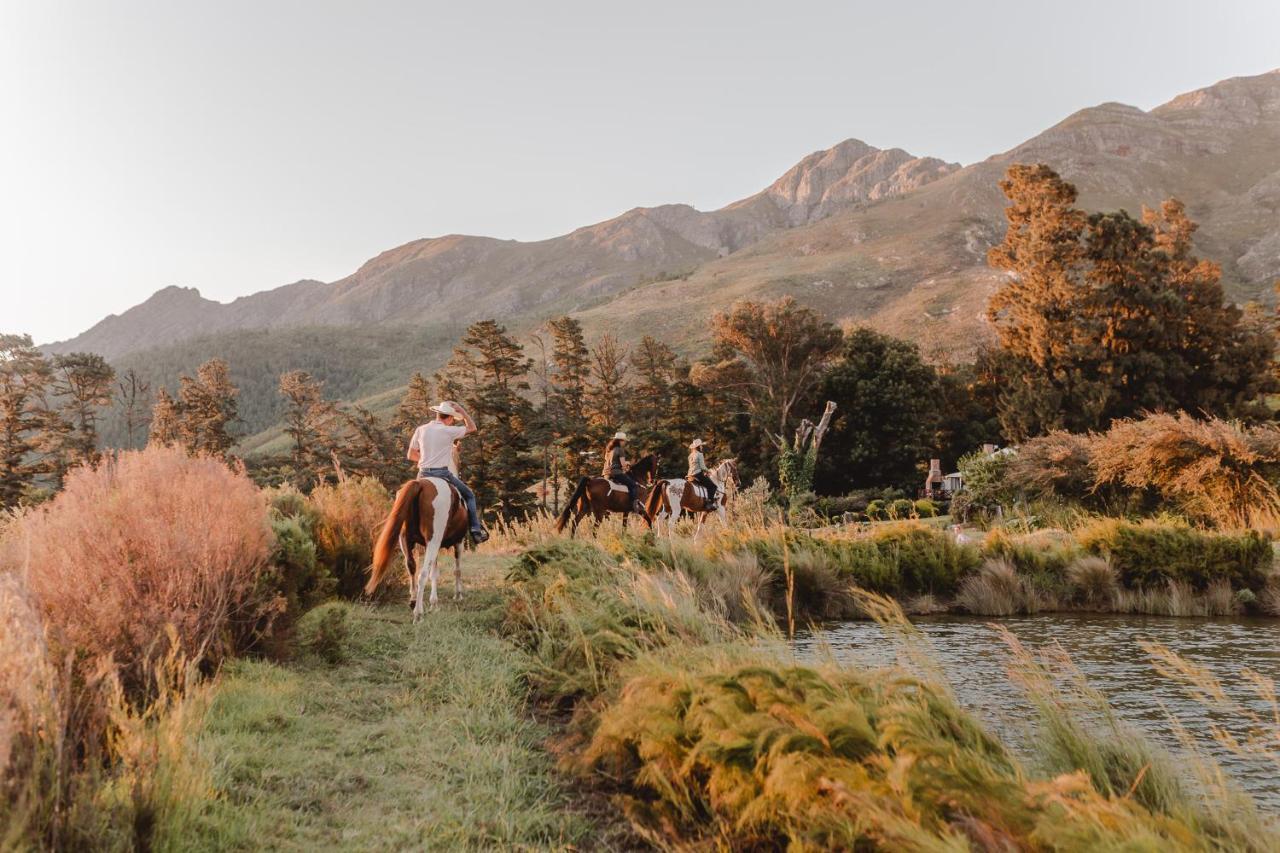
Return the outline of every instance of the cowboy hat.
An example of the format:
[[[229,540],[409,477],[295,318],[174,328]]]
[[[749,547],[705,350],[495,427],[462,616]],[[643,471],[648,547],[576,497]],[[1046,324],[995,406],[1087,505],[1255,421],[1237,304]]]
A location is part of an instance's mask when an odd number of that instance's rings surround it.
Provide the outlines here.
[[[446,400],[436,405],[430,407],[432,411],[452,417],[462,417],[462,413],[454,403]]]
[[[704,446],[703,440],[699,438],[692,441],[689,446],[690,449],[696,449]]]
[[[624,431],[619,430],[613,437],[614,440],[621,440],[625,441],[629,439],[628,438]]]

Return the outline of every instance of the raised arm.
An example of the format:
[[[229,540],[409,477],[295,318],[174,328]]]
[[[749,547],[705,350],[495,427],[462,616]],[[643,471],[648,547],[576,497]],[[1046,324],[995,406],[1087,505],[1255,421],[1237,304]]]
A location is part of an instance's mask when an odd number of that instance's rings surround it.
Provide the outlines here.
[[[455,402],[454,404],[462,414],[462,416],[466,429],[465,435],[469,435],[477,432],[478,428],[474,420],[467,409],[460,403]]]

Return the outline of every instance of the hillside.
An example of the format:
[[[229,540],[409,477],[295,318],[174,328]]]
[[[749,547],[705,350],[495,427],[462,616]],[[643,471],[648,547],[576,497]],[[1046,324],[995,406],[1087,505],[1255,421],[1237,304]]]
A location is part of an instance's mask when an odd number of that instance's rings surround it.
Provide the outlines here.
[[[229,330],[305,326],[435,322],[443,315],[462,322],[487,317],[511,318],[571,311],[605,300],[644,281],[688,272],[709,261],[732,254],[768,235],[915,189],[958,168],[931,158],[916,158],[900,150],[879,150],[854,139],[807,157],[767,189],[715,212],[700,212],[685,204],[633,209],[615,218],[546,241],[528,242],[459,235],[418,240],[379,254],[350,276],[331,284],[303,281],[222,303],[205,299],[194,289],[169,286],[120,316],[110,316],[76,338],[47,346],[53,352],[88,350],[113,358],[150,347]]]
[[[309,366],[323,349],[328,372],[351,380],[329,383],[335,397],[366,396],[402,384],[411,369],[438,367],[466,321],[493,316],[524,332],[556,312],[574,312],[592,332],[615,331],[626,341],[647,332],[666,337],[686,352],[697,352],[705,341],[705,319],[736,298],[791,294],[842,322],[862,322],[917,341],[931,357],[965,357],[986,334],[983,307],[999,279],[985,264],[986,250],[1004,234],[1003,199],[996,185],[1011,162],[1047,162],[1080,187],[1082,207],[1139,209],[1177,195],[1200,224],[1198,251],[1222,264],[1227,291],[1237,300],[1268,298],[1272,281],[1280,276],[1280,71],[1225,81],[1178,97],[1148,112],[1113,102],[1082,110],[1015,148],[964,168],[850,140],[808,156],[766,189],[717,211],[701,212],[684,204],[634,209],[618,217],[550,240],[531,243],[457,235],[419,240],[382,253],[337,283],[302,281],[221,305],[185,288],[168,287],[141,304],[49,350],[98,350],[119,366],[138,365],[162,382],[173,382],[179,370],[193,370],[202,353],[228,356],[234,371],[266,387],[283,368]],[[269,426],[279,411],[265,399],[245,410],[245,429],[252,434]],[[410,345],[398,328],[436,329]],[[280,336],[289,327],[306,328],[308,337]],[[452,317],[453,332],[439,327],[440,316]]]

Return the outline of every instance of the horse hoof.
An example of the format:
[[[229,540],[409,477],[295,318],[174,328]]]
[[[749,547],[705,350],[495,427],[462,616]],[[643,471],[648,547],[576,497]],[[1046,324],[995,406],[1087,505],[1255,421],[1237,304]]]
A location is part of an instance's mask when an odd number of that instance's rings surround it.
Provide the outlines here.
[[[416,602],[411,600],[409,603],[409,609],[412,611],[416,611]]]

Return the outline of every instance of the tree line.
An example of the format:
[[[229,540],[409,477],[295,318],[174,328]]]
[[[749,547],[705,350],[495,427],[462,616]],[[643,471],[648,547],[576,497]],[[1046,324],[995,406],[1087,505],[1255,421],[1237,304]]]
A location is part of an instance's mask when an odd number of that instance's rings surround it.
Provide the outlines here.
[[[747,477],[785,478],[790,431],[830,400],[838,404],[810,485],[824,494],[914,485],[927,458],[940,457],[949,464],[984,442],[1019,441],[1056,430],[1089,431],[1147,411],[1187,411],[1248,420],[1272,417],[1265,398],[1279,389],[1273,367],[1275,331],[1270,317],[1226,303],[1219,268],[1191,251],[1196,226],[1173,198],[1136,219],[1124,211],[1089,214],[1075,207],[1076,189],[1046,166],[1014,165],[1002,182],[1009,228],[1003,242],[989,251],[990,265],[1009,274],[987,307],[997,340],[968,364],[930,364],[914,343],[861,327],[845,330],[792,299],[738,302],[711,318],[709,353],[692,361],[650,335],[629,346],[610,334],[589,341],[575,317],[553,317],[522,343],[495,319],[467,327],[446,365],[431,378],[417,371],[390,417],[327,398],[324,383],[305,370],[285,371],[277,383],[289,453],[245,460],[259,481],[310,485],[347,474],[367,474],[392,485],[410,473],[403,453],[409,436],[439,398],[461,401],[477,417],[482,431],[462,443],[463,474],[487,510],[510,516],[540,505],[556,509],[567,485],[598,469],[603,442],[619,428],[631,435],[632,454],[657,453],[666,476],[682,475],[687,444],[695,437],[712,443],[711,457],[735,456]],[[132,372],[119,382],[101,357],[83,354],[45,358],[24,337],[4,336],[0,358],[0,504],[12,506],[38,482],[55,490],[69,466],[98,458],[97,410],[115,400],[130,434],[145,429],[151,441],[227,457],[234,447],[238,391],[223,360],[214,358],[180,381],[176,395],[160,389],[149,407],[150,387]]]

